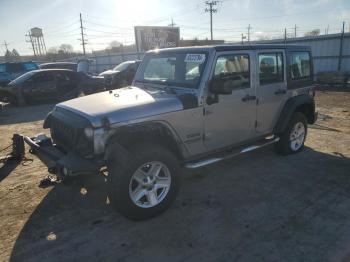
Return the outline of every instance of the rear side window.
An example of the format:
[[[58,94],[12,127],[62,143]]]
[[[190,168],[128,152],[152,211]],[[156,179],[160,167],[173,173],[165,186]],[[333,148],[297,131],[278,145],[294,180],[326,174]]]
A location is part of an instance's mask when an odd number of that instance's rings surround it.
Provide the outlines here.
[[[283,82],[284,80],[283,63],[283,57],[282,53],[265,53],[263,54],[259,54],[259,73],[260,85],[270,84],[275,83]]]
[[[224,77],[231,80],[231,84],[233,85],[233,89],[237,89],[248,88],[250,87],[250,75],[249,56],[245,54],[237,54],[233,55],[226,55],[218,57],[215,67],[214,76],[219,77],[217,76]]]
[[[290,59],[290,71],[291,79],[293,80],[310,79],[311,74],[310,53],[308,52],[291,52]]]

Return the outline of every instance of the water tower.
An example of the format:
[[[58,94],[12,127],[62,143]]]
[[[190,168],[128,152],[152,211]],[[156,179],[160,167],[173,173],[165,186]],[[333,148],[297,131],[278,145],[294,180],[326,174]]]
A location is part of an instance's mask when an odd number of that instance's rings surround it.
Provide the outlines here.
[[[35,57],[37,55],[41,56],[46,54],[46,48],[42,30],[43,29],[36,27],[32,28],[31,28],[29,32],[30,42],[31,42]]]

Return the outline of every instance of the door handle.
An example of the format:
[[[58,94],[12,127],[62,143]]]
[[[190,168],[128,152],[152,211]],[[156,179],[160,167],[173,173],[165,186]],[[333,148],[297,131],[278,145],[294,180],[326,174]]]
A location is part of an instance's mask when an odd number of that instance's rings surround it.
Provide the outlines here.
[[[248,94],[241,99],[244,103],[245,102],[252,100],[255,100],[256,98],[256,96],[252,96]]]
[[[275,91],[276,92],[273,94],[278,95],[286,94],[287,91],[284,89],[277,89],[279,90]]]

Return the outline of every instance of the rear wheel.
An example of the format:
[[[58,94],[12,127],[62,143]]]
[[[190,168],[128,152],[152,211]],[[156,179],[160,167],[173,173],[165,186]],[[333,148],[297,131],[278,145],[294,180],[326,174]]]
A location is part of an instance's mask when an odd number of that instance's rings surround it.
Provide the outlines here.
[[[276,145],[276,150],[280,153],[286,155],[296,153],[301,151],[304,147],[304,143],[306,138],[307,132],[307,121],[305,115],[300,112],[296,112],[292,117],[285,130],[280,136],[280,141]]]
[[[179,168],[177,160],[171,152],[161,146],[153,144],[143,144],[131,149],[129,154],[126,158],[125,154],[121,159],[119,154],[112,149],[107,158],[109,197],[112,204],[125,216],[134,220],[144,220],[155,216],[166,210],[174,200],[179,187],[180,180],[179,175]]]

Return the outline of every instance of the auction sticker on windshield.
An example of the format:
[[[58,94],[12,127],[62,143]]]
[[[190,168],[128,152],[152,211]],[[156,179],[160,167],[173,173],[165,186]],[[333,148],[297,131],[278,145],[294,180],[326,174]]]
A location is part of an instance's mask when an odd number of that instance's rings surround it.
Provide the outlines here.
[[[189,62],[202,63],[205,61],[205,54],[187,54],[185,58],[185,62]]]

